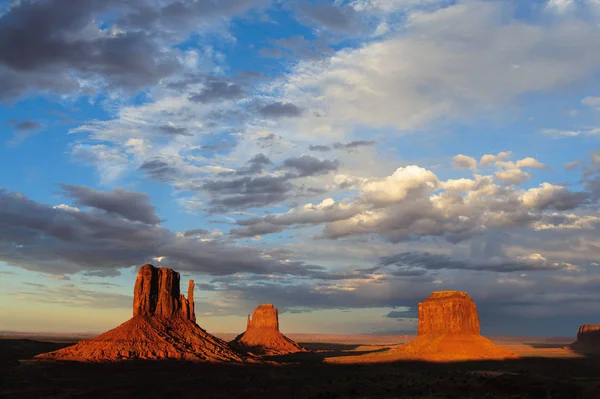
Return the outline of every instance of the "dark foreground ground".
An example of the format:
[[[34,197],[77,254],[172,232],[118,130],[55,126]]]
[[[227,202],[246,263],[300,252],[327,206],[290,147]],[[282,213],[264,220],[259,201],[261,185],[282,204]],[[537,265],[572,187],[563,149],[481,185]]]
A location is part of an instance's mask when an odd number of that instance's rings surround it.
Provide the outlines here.
[[[546,398],[557,399],[600,398],[600,358],[566,357],[558,358],[538,357],[502,362],[472,362],[448,364],[436,364],[413,362],[402,362],[383,364],[360,364],[338,365],[321,363],[325,357],[356,355],[356,349],[364,353],[387,350],[383,347],[366,348],[358,345],[317,343],[306,344],[319,352],[276,358],[282,365],[228,365],[167,361],[134,361],[111,364],[58,363],[18,360],[30,358],[36,354],[64,347],[68,343],[15,339],[0,339],[0,398],[249,398],[513,398]]]

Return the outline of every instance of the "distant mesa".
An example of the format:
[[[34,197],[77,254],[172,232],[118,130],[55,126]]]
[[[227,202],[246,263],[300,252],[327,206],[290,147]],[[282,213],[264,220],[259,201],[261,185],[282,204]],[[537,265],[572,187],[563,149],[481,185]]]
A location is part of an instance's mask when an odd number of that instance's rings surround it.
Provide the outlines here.
[[[279,330],[278,309],[271,304],[262,304],[255,309],[252,316],[248,315],[247,330],[238,336],[231,342],[232,346],[251,353],[263,355],[278,355],[302,352],[308,352],[308,350],[302,347],[295,342],[284,335]]]
[[[193,294],[194,282],[190,280],[187,299],[180,291],[180,274],[171,269],[155,267],[146,263],[139,271],[134,288],[133,317],[119,326],[91,340],[82,341],[75,345],[56,351],[36,356],[37,359],[60,360],[91,362],[108,362],[132,359],[176,359],[209,362],[257,362],[256,357],[241,353],[232,348],[224,341],[208,333],[196,324]]]
[[[515,358],[517,355],[497,345],[480,335],[480,323],[475,303],[466,292],[450,291],[435,292],[423,302],[418,305],[418,336],[408,343],[396,349],[402,357],[428,361],[437,361],[492,360]]]
[[[583,353],[594,354],[600,354],[600,324],[585,324],[580,326],[578,332],[577,336],[577,340],[571,345],[571,349],[577,352]]]

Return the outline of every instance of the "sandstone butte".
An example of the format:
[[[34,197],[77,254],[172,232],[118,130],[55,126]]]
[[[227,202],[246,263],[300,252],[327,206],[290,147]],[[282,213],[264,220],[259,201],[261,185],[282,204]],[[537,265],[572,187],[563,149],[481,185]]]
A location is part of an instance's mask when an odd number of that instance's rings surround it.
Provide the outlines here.
[[[480,323],[475,303],[465,292],[451,291],[434,292],[423,302],[418,305],[418,336],[408,343],[388,351],[356,356],[329,358],[325,361],[329,363],[367,363],[411,360],[434,362],[446,362],[476,360],[496,360],[517,358],[517,355],[497,345],[480,335]]]
[[[475,303],[465,292],[451,291],[434,292],[423,302],[418,304],[418,334],[416,338],[408,343],[396,349],[399,355],[412,359],[442,362],[472,360],[494,360],[514,358],[519,356],[495,344],[488,339],[481,336],[479,319]]]
[[[171,269],[155,267],[146,263],[139,271],[134,288],[133,317],[117,327],[93,339],[82,341],[72,346],[56,351],[36,356],[37,359],[80,361],[85,362],[107,362],[131,359],[175,359],[211,362],[255,362],[255,356],[243,354],[232,348],[224,341],[208,333],[196,324],[193,295],[194,282],[190,280],[187,299],[180,291],[180,274]]]
[[[279,330],[278,309],[271,304],[262,304],[255,309],[252,316],[248,315],[247,327],[246,331],[238,336],[231,342],[232,346],[251,353],[263,355],[277,355],[304,352],[308,352],[308,350],[302,347],[295,342],[284,335]]]
[[[570,345],[572,349],[578,352],[589,353],[593,353],[597,354],[600,353],[600,324],[585,324],[580,326],[578,332],[577,337],[577,341]]]

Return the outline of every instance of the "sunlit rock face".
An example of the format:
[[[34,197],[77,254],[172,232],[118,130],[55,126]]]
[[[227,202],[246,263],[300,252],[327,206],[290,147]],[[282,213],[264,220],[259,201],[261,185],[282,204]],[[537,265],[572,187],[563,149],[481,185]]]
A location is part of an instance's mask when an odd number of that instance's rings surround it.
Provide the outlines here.
[[[190,280],[187,299],[180,292],[180,274],[171,269],[155,267],[147,264],[140,268],[134,287],[133,317],[117,327],[97,337],[57,351],[35,356],[39,359],[52,360],[69,360],[87,362],[110,362],[134,359],[179,359],[209,362],[259,362],[257,357],[239,352],[232,348],[224,341],[208,333],[196,324],[193,295],[194,282]]]
[[[475,303],[465,292],[451,291],[434,292],[423,302],[418,304],[418,335],[470,334],[480,334],[480,328],[479,319]]]
[[[252,353],[264,355],[287,354],[308,351],[284,335],[279,330],[278,309],[271,304],[264,304],[257,307],[253,312],[252,316],[248,315],[247,328],[245,332],[237,337],[232,341],[232,345],[238,348]]]
[[[419,304],[418,313],[418,336],[413,340],[397,349],[399,359],[411,359],[438,362],[445,362],[471,360],[502,359],[516,358],[516,355],[480,335],[480,323],[475,303],[465,292],[451,291],[436,292]]]
[[[279,331],[278,309],[271,304],[262,304],[257,307],[254,311],[251,318],[248,314],[247,329],[271,329]]]
[[[190,279],[188,293],[188,299],[180,293],[180,274],[171,269],[165,268],[157,268],[151,265],[147,264],[142,266],[137,276],[134,289],[133,316],[155,316],[169,318],[179,316],[195,322],[195,317],[193,297],[194,281]]]

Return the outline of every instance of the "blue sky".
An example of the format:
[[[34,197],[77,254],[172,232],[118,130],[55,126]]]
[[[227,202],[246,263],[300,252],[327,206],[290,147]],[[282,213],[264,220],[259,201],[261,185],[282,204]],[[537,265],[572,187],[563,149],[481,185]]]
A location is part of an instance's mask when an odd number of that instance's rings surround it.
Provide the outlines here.
[[[0,2],[0,127],[0,329],[38,331],[103,331],[129,318],[136,269],[145,263],[171,267],[195,281],[199,324],[212,332],[239,332],[245,327],[245,315],[262,302],[279,306],[284,332],[415,332],[417,303],[436,290],[455,289],[469,292],[477,303],[485,334],[573,336],[578,325],[599,320],[600,255],[598,201],[600,197],[600,105],[599,4],[594,0],[489,1],[477,0],[226,1],[158,0],[105,1],[24,0]]]

